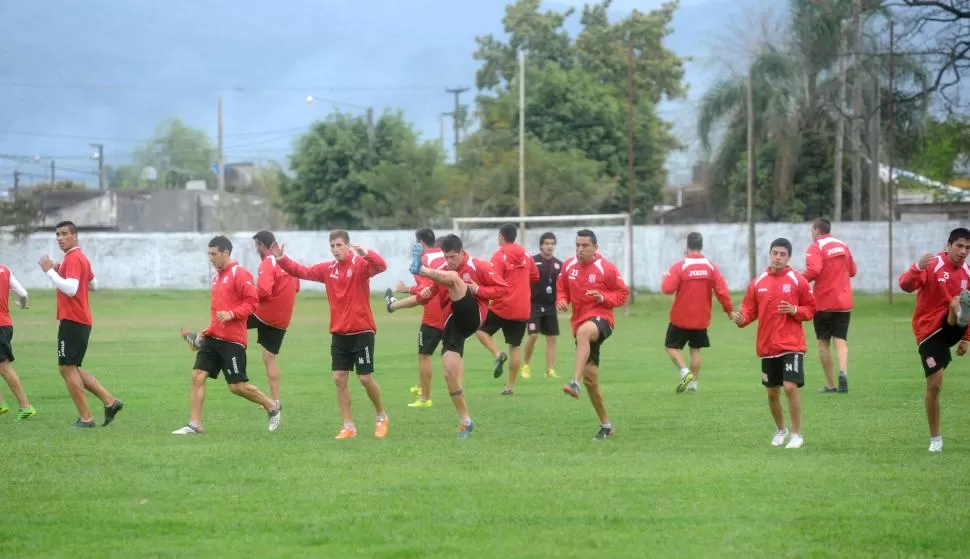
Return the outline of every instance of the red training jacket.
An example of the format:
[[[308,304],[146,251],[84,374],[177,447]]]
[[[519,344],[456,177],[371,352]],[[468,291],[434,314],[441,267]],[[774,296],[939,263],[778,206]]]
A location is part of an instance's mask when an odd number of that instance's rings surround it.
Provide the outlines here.
[[[478,290],[476,296],[479,307],[479,318],[482,323],[486,315],[489,301],[498,299],[507,295],[509,291],[509,285],[495,271],[490,263],[470,256],[466,251],[462,256],[462,260],[456,271],[464,282],[478,284]],[[444,311],[445,322],[452,316],[451,300],[448,290],[435,283],[433,290],[433,296],[438,296],[439,306]],[[438,270],[448,270],[447,261],[442,257]]]
[[[961,266],[956,266],[945,252],[941,252],[926,268],[921,270],[916,263],[899,277],[899,285],[905,292],[910,293],[918,290],[917,299],[912,321],[913,331],[919,345],[941,329],[948,311],[949,302],[963,290],[968,288],[970,281],[970,266],[966,262]],[[970,328],[962,339],[970,341]]]
[[[236,262],[230,262],[227,266],[215,274],[211,283],[210,326],[201,332],[203,336],[247,346],[248,340],[247,320],[259,304],[259,296],[251,273]],[[217,311],[229,311],[233,316],[232,320],[221,324],[216,318]]]
[[[848,311],[852,309],[853,299],[851,280],[857,273],[857,265],[848,246],[842,241],[828,235],[822,235],[806,249],[806,269],[803,275],[810,282],[814,282],[813,292],[817,302],[817,311]]]
[[[756,352],[760,358],[771,358],[790,353],[804,353],[807,348],[802,322],[810,320],[814,317],[816,310],[816,302],[808,281],[789,266],[778,272],[768,269],[751,282],[743,301],[741,312],[745,320],[738,326],[742,328],[758,319]],[[798,308],[792,316],[778,311],[778,305],[785,300]]]
[[[531,284],[539,280],[538,269],[534,260],[521,245],[514,243],[505,243],[493,255],[490,261],[493,267],[501,276],[509,286],[509,293],[503,297],[491,301],[491,310],[498,316],[507,320],[528,321],[531,316]]]
[[[257,286],[260,302],[254,314],[261,321],[268,325],[284,330],[288,328],[291,320],[295,304],[296,293],[300,290],[300,284],[298,279],[288,274],[281,269],[273,255],[268,255],[261,261],[258,269]]]
[[[13,324],[9,309],[10,289],[10,273],[9,269],[0,264],[0,327],[7,326],[12,326]]]
[[[426,299],[422,299],[419,294],[427,287],[434,287],[434,282],[431,280],[422,276],[416,275],[414,277],[416,285],[409,289],[409,293],[416,296],[419,302],[424,308],[422,319],[422,324],[440,330],[444,329],[444,324],[446,313],[440,304],[427,304],[435,299],[433,296]],[[424,253],[422,258],[424,266],[434,269],[438,269],[444,262],[443,252],[437,248],[425,248]]]
[[[724,312],[729,313],[733,312],[733,305],[726,282],[718,268],[700,253],[692,253],[686,258],[673,264],[663,277],[661,289],[664,294],[675,294],[675,299],[670,311],[670,323],[682,329],[701,330],[708,328],[711,322],[712,300],[712,293],[716,296]]]
[[[597,255],[592,261],[584,264],[578,261],[575,256],[567,259],[564,263],[557,282],[557,303],[570,303],[572,307],[571,327],[574,336],[582,323],[597,317],[607,321],[612,329],[615,323],[613,308],[624,305],[629,298],[629,290],[618,269],[608,260]],[[603,302],[598,302],[594,296],[586,293],[590,290],[596,290],[604,296]]]
[[[376,332],[376,326],[370,304],[370,278],[386,270],[387,266],[381,255],[369,249],[363,257],[354,252],[343,261],[328,261],[308,267],[297,262],[284,255],[279,261],[280,267],[287,273],[302,279],[325,283],[330,311],[330,332],[334,334],[349,335],[367,332]]]

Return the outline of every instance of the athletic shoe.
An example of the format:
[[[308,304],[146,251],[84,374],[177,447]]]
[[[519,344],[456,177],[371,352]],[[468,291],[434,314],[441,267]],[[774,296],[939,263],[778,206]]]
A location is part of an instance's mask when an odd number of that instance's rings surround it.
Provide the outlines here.
[[[384,417],[376,420],[375,423],[375,429],[374,434],[375,438],[382,439],[387,437],[388,431],[388,417],[385,415]]]
[[[410,389],[410,393],[415,396],[418,397],[422,396],[423,391],[420,387],[416,386],[412,386]]]
[[[942,452],[943,448],[943,441],[942,437],[931,437],[930,442],[929,449],[928,447],[929,452],[935,453]]]
[[[513,390],[509,388],[504,388],[500,394],[501,395],[506,396],[510,396],[514,394]]]
[[[680,382],[676,388],[676,393],[683,393],[686,389],[689,383],[693,382],[694,378],[692,373],[688,372],[687,374],[681,376]]]
[[[697,392],[698,388],[698,384],[696,380],[692,381],[688,384],[687,389],[688,394],[693,394]]]
[[[785,447],[787,449],[797,449],[802,447],[804,441],[802,436],[797,433],[793,433],[788,443]]]
[[[422,265],[422,258],[424,251],[424,247],[419,243],[413,244],[411,255],[411,262],[409,268],[409,272],[413,275],[419,275]]]
[[[124,403],[121,401],[116,399],[114,403],[110,406],[105,406],[104,411],[105,417],[102,426],[106,426],[110,424],[114,419],[119,412],[124,408]]]
[[[193,435],[202,434],[202,430],[190,424],[185,426],[172,432],[171,434],[176,435]]]
[[[771,445],[777,447],[783,445],[785,441],[789,434],[787,429],[779,429],[774,435],[771,441]]]
[[[420,398],[413,402],[408,404],[408,407],[415,408],[428,408],[432,407],[432,400],[422,400]]]
[[[957,314],[957,325],[965,329],[970,321],[970,291],[966,290],[962,290],[959,296],[959,310]]]
[[[828,387],[824,386],[818,390],[818,393],[824,393],[822,394],[832,393],[836,393],[839,391],[838,388],[834,387]]]
[[[495,365],[493,370],[493,374],[494,378],[498,378],[502,376],[505,364],[508,359],[507,353],[501,352],[495,359]]]
[[[459,439],[467,439],[470,434],[474,428],[474,422],[467,423],[469,424],[460,423],[458,427],[458,435],[457,435]]]
[[[592,440],[597,441],[607,440],[615,434],[615,430],[612,426],[606,427],[601,426],[599,430]]]
[[[184,341],[188,344],[192,352],[198,351],[201,345],[201,337],[196,333],[190,331],[186,329],[181,329],[180,334]]]
[[[838,382],[838,387],[837,391],[840,393],[847,393],[848,389],[847,376],[843,374],[839,375]]]
[[[571,380],[569,383],[563,386],[563,392],[571,396],[577,400],[581,391],[581,387],[575,380]]]
[[[276,405],[275,409],[267,411],[268,421],[268,428],[269,432],[276,432],[279,428],[281,424],[282,407],[279,401],[276,401]]]
[[[386,305],[386,309],[388,313],[394,312],[392,308],[392,304],[398,300],[393,296],[393,290],[389,288],[385,292],[384,298]]]
[[[554,369],[548,369],[545,374],[545,378],[559,378]]]
[[[526,379],[530,379],[531,377],[531,369],[529,365],[527,364],[523,364],[520,369],[520,374],[521,378]]]
[[[24,421],[32,417],[37,413],[34,407],[32,406],[25,408],[20,408],[17,417],[17,421]]]
[[[342,427],[334,439],[339,440],[350,439],[356,437],[357,433],[356,428],[352,428]]]
[[[92,419],[92,420],[88,422],[82,421],[79,417],[76,422],[72,426],[72,428],[94,428],[97,426],[96,421]]]
[[[9,407],[5,404],[0,404],[0,415],[4,414],[9,412]]]

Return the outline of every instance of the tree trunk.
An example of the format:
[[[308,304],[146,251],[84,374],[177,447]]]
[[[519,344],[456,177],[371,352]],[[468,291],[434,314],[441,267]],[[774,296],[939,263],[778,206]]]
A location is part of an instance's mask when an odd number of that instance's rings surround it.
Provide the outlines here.
[[[853,56],[853,69],[854,73],[853,82],[852,117],[851,125],[852,163],[852,205],[851,212],[853,221],[861,221],[862,197],[861,139],[860,124],[860,119],[863,114],[862,89],[862,72],[860,67],[862,44],[860,0],[853,0],[855,39],[855,52]]]
[[[839,66],[839,90],[837,120],[836,124],[835,169],[833,201],[832,220],[838,222],[842,220],[843,172],[845,128],[845,116],[847,91],[846,82],[846,62],[845,57],[846,51],[844,38],[840,46]]]
[[[880,104],[879,97],[880,93],[878,79],[874,82],[873,101],[873,113],[869,120],[869,154],[870,158],[869,183],[869,221],[881,220],[883,216],[881,196],[881,182],[879,178],[881,116],[879,108]]]

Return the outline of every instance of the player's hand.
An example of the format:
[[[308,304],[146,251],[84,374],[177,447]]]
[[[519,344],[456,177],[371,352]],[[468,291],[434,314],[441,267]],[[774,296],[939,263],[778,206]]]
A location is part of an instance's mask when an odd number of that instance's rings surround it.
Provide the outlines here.
[[[218,311],[215,316],[217,320],[221,323],[225,323],[231,321],[233,318],[232,314],[228,311]]]
[[[479,285],[473,281],[465,282],[468,289],[472,294],[477,296],[479,288]]]
[[[272,246],[269,249],[271,253],[274,257],[278,259],[283,257],[284,253],[284,246],[274,242]]]
[[[585,295],[593,297],[598,303],[602,303],[605,299],[603,294],[596,290],[586,290]]]
[[[421,300],[429,300],[432,295],[432,288],[429,286],[424,288],[420,291],[418,295]]]
[[[738,325],[742,325],[744,322],[744,315],[739,311],[735,311],[730,314],[731,319]]]
[[[353,244],[352,243],[351,247],[354,252],[363,257],[367,255],[367,250],[359,245]]]
[[[557,310],[560,312],[566,312],[568,309],[568,302],[564,301],[558,301],[556,305]]]
[[[38,262],[40,267],[45,274],[50,270],[54,268],[54,264],[48,255],[45,255],[40,258]]]
[[[920,257],[917,263],[917,267],[921,270],[925,269],[936,257],[936,255],[931,253],[927,253]]]
[[[59,268],[60,264],[59,262],[55,262],[54,261],[53,266],[54,271],[59,273]]]
[[[966,341],[967,340],[962,340],[958,345],[956,351],[956,356],[962,356],[966,354],[968,349],[968,345],[970,345],[970,342]]]
[[[398,282],[395,287],[395,290],[399,293],[403,294],[408,293],[410,293],[408,286],[402,281],[398,281]]]
[[[23,310],[27,310],[28,308],[28,299],[25,297],[18,297],[15,303],[18,308]]]
[[[782,301],[777,308],[778,312],[785,314],[794,315],[797,311],[797,306],[793,305],[787,301]]]

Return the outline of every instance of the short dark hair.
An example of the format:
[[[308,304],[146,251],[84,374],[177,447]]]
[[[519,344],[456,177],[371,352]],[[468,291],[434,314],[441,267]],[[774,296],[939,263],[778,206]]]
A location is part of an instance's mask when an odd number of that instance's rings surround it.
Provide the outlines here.
[[[415,236],[416,240],[421,243],[429,247],[434,246],[435,242],[435,235],[432,229],[428,228],[423,228],[416,231]]]
[[[217,248],[221,252],[227,252],[231,253],[233,248],[230,240],[225,236],[216,236],[211,239],[208,244],[208,247],[213,248]]]
[[[547,240],[552,240],[553,242],[557,242],[557,239],[554,233],[550,232],[544,232],[540,237],[539,242],[540,246]]]
[[[274,234],[272,232],[265,230],[261,230],[255,234],[252,238],[261,245],[267,248],[270,248],[276,242]]]
[[[463,250],[462,240],[457,235],[449,234],[440,239],[440,247],[443,253],[460,252]]]
[[[700,232],[690,232],[687,237],[687,249],[692,250],[699,251],[703,249],[703,238]]]
[[[76,225],[69,220],[59,222],[55,226],[55,230],[60,228],[67,227],[71,233],[76,235],[78,232]]]
[[[585,237],[591,240],[592,244],[597,245],[597,239],[595,234],[592,230],[588,229],[582,229],[576,232],[577,237]]]
[[[777,238],[773,240],[770,246],[769,251],[777,247],[785,248],[787,250],[789,257],[792,253],[792,244],[788,239],[784,238]]]
[[[823,218],[817,218],[813,223],[813,228],[821,234],[830,234],[831,230],[831,223],[829,219]]]
[[[330,233],[329,238],[331,242],[338,239],[342,239],[345,243],[350,244],[350,237],[348,232],[344,230],[335,230]]]
[[[948,244],[951,244],[956,241],[962,239],[970,240],[970,229],[959,227],[951,231],[948,238]]]
[[[515,242],[517,235],[517,228],[514,224],[509,223],[502,225],[499,229],[499,233],[506,242]]]

